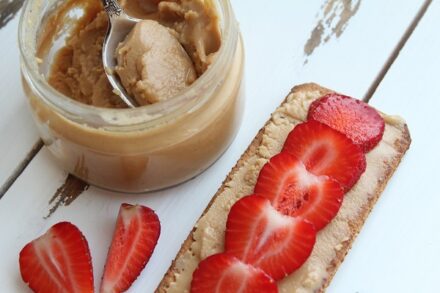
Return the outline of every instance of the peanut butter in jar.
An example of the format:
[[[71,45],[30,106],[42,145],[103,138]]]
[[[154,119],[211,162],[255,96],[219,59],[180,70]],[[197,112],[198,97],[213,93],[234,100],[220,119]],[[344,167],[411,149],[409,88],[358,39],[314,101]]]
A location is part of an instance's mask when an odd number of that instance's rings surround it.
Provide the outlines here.
[[[134,84],[132,92],[142,106],[132,109],[126,109],[106,80],[101,59],[102,42],[107,23],[100,1],[88,0],[62,2],[29,0],[24,10],[20,27],[20,46],[22,54],[22,71],[24,88],[29,99],[33,115],[44,142],[63,168],[89,183],[112,190],[128,192],[142,192],[168,187],[192,178],[210,166],[226,149],[234,137],[240,125],[243,107],[243,96],[240,89],[243,72],[244,54],[240,35],[229,2],[205,0],[149,1],[126,0],[120,3],[134,16],[148,19],[150,32],[159,31],[160,38],[166,34],[164,46],[144,58],[147,69],[138,74],[132,69],[140,66],[135,63],[130,67],[126,59],[121,58],[119,70],[129,72],[125,88]],[[138,42],[146,48],[159,43],[141,39],[143,35],[138,33],[125,41],[119,49],[132,52]],[[171,83],[167,76],[162,74],[162,69],[152,70],[164,62],[172,77],[181,76],[174,88],[161,86]],[[160,52],[178,50],[179,44],[184,52],[178,51],[180,57],[168,62],[169,58],[159,56]],[[31,21],[35,26],[24,25]],[[174,73],[177,67],[181,73]]]

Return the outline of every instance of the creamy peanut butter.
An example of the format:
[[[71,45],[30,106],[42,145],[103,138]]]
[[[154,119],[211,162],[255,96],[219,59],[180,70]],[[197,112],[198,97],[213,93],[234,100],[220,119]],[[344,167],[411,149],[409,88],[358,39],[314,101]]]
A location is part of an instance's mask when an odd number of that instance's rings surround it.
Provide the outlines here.
[[[118,47],[116,51],[117,63],[116,71],[120,78],[122,83],[128,94],[132,95],[137,101],[139,105],[151,104],[169,99],[191,85],[197,77],[192,61],[175,36],[165,27],[153,20],[144,20],[137,23],[127,37]]]
[[[160,292],[173,292],[177,293],[190,292],[190,285],[193,271],[197,268],[199,262],[210,255],[223,252],[224,248],[224,238],[226,222],[229,210],[236,201],[244,196],[252,194],[260,169],[269,159],[280,151],[288,134],[296,124],[306,120],[309,106],[312,101],[323,95],[320,91],[291,94],[283,105],[276,110],[272,117],[272,121],[265,127],[261,144],[256,153],[247,159],[244,164],[226,184],[225,188],[216,198],[204,216],[197,222],[195,231],[193,235],[194,241],[189,249],[176,260],[176,270],[179,272],[174,275],[175,281],[167,288],[161,288]],[[383,115],[387,123],[383,138],[376,148],[366,155],[367,163],[367,169],[355,186],[346,194],[341,208],[336,217],[322,230],[318,233],[315,248],[306,263],[295,272],[278,282],[279,291],[285,293],[299,293],[314,292],[321,287],[329,276],[327,270],[336,254],[350,238],[350,221],[354,219],[367,203],[370,197],[375,194],[375,184],[370,184],[375,180],[383,180],[387,171],[386,166],[394,160],[400,153],[396,148],[396,143],[405,124],[403,120],[398,117]]]
[[[115,108],[124,108],[125,106],[120,97],[114,93],[112,88],[105,74],[102,62],[102,46],[108,22],[105,12],[99,12],[86,26],[77,33],[74,33],[67,41],[66,46],[59,51],[52,66],[48,81],[50,85],[65,95],[83,103],[100,107]]]
[[[209,0],[188,0],[168,1],[146,0],[123,0],[120,4],[125,7],[128,13],[136,17],[151,20],[137,25],[127,39],[119,48],[117,54],[119,66],[117,72],[126,90],[142,105],[159,102],[174,96],[187,87],[210,66],[221,44],[221,37],[218,17],[213,3]],[[108,22],[107,17],[98,4],[88,4],[94,0],[81,0],[75,5],[82,6],[84,14],[67,40],[66,46],[60,49],[53,63],[48,81],[56,89],[65,95],[83,103],[100,107],[115,108],[125,107],[119,96],[115,94],[105,74],[101,59],[102,45]],[[58,8],[60,16],[73,6],[70,0]]]
[[[219,21],[214,4],[212,0],[171,0],[167,1],[157,0],[121,0],[120,4],[125,7],[129,14],[141,19],[155,19],[163,25],[169,27],[179,40],[195,64],[198,75],[201,75],[213,61],[218,50],[221,44],[221,39],[218,22]]]
[[[202,106],[194,108],[188,112],[152,127],[147,127],[136,130],[120,131],[96,128],[70,120],[40,100],[24,82],[26,94],[30,100],[41,136],[52,153],[66,170],[92,184],[114,190],[136,192],[159,189],[188,180],[212,164],[221,154],[231,142],[238,129],[243,109],[243,103],[240,85],[243,73],[243,50],[239,42],[232,66],[226,73],[228,77],[211,97]],[[79,174],[77,167],[79,161],[83,163]]]
[[[98,84],[103,72],[100,55],[100,38],[106,22],[99,0],[71,0],[61,1],[51,11],[44,0],[30,0],[31,9],[25,12],[35,23],[39,23],[39,17],[44,14],[44,21],[39,29],[26,31],[29,47],[37,40],[35,50],[29,50],[32,54],[23,56],[28,63],[42,60],[30,68],[25,66],[23,70],[23,85],[31,105],[32,112],[41,136],[48,148],[65,170],[92,184],[114,190],[129,192],[142,192],[171,186],[192,178],[212,164],[225,150],[236,134],[241,121],[244,97],[241,93],[241,81],[243,76],[244,52],[237,25],[231,14],[222,14],[222,35],[217,26],[208,37],[220,40],[216,46],[211,47],[210,40],[199,39],[200,43],[194,51],[188,49],[192,41],[184,42],[180,39],[189,28],[185,28],[185,19],[202,16],[193,10],[173,16],[177,20],[166,22],[158,19],[167,13],[161,13],[156,1],[139,1],[154,4],[150,16],[168,29],[184,48],[192,62],[197,78],[184,93],[166,101],[134,109],[111,109],[87,107],[60,95],[52,89],[54,80],[58,82],[57,87],[68,96],[87,104],[96,104],[98,100],[103,107],[118,108],[117,100],[113,101],[111,93],[105,95],[102,101],[99,97],[109,84]],[[45,77],[44,68],[50,68],[52,45],[64,37],[63,32],[69,32],[65,46],[59,51],[50,84],[43,84],[39,91],[35,90],[36,79]],[[215,8],[211,0],[194,0],[192,4],[203,10],[210,11]],[[229,10],[228,2],[217,2],[220,12]],[[191,1],[172,1],[182,6],[189,7]],[[206,72],[198,70],[197,62],[205,65]],[[196,51],[204,47],[205,40],[208,46],[200,52]],[[78,10],[83,12],[78,19]]]

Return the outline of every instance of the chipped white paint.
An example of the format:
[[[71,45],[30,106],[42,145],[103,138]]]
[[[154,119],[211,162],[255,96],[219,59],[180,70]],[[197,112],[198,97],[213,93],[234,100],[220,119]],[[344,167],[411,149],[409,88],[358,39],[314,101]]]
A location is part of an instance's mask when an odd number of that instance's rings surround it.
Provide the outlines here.
[[[304,52],[306,56],[310,56],[316,48],[328,42],[333,38],[339,38],[347,27],[351,18],[355,16],[361,4],[361,0],[327,0],[320,11],[317,16],[317,21],[316,25],[312,31],[309,38],[304,47]]]

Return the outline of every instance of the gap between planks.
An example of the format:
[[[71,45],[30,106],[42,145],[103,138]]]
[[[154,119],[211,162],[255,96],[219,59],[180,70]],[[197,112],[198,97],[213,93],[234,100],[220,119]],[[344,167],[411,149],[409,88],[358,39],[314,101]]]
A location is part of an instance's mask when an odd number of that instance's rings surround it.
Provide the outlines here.
[[[372,97],[382,81],[394,62],[397,58],[401,50],[405,45],[409,39],[422,18],[425,14],[433,0],[426,0],[404,33],[394,49],[377,76],[362,99],[363,101],[368,103]]]
[[[15,169],[0,189],[0,200],[3,196],[9,189],[23,172],[36,155],[37,155],[44,145],[42,140],[40,138],[34,145],[31,150],[24,159]]]
[[[373,82],[364,96],[362,100],[368,102],[371,98],[382,81],[394,62],[397,58],[401,50],[409,39],[422,18],[425,14],[433,0],[426,0],[400,39],[396,46]],[[12,174],[0,189],[0,200],[3,196],[9,189],[43,147],[43,143],[40,139],[33,147],[26,157],[17,167]],[[63,185],[68,185],[69,178],[74,177],[69,175],[66,179],[66,181]],[[87,184],[84,182],[84,189],[87,189]]]

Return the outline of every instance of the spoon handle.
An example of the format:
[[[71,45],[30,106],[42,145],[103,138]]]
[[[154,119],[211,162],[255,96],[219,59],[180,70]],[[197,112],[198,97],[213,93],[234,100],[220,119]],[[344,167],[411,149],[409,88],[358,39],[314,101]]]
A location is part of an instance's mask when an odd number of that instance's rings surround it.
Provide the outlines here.
[[[119,17],[123,11],[119,4],[116,0],[102,0],[103,5],[105,10],[110,18]]]

